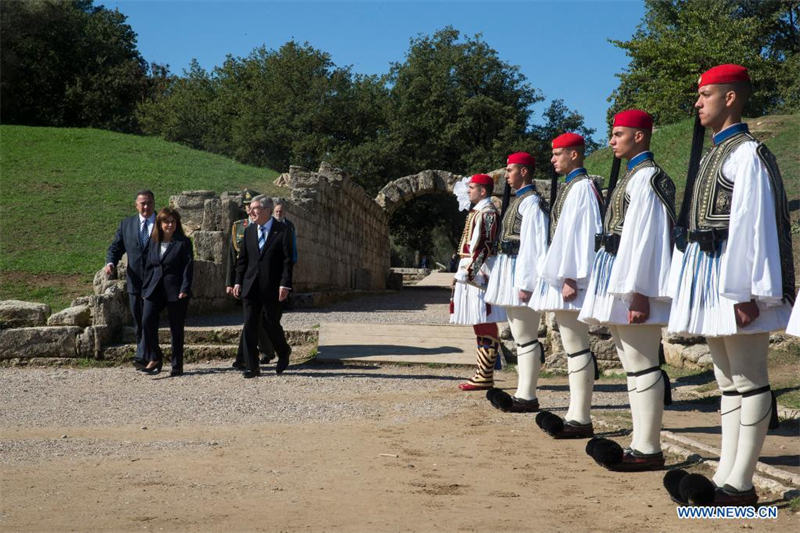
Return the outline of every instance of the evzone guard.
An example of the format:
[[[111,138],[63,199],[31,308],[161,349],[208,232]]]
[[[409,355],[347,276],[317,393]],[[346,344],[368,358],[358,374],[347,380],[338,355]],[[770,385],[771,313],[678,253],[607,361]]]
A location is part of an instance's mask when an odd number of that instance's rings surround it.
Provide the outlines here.
[[[543,208],[542,202],[532,183],[535,164],[534,157],[524,151],[508,155],[505,175],[507,184],[515,190],[515,196],[503,216],[496,258],[490,274],[484,300],[493,306],[502,306],[506,312],[510,329],[516,346],[518,383],[514,397],[500,389],[492,388],[487,393],[487,397],[496,408],[508,412],[535,412],[539,410],[537,387],[539,372],[544,359],[544,351],[537,337],[541,315],[527,304],[538,283],[537,262],[547,251],[548,214]]]
[[[775,401],[770,389],[767,368],[769,332],[786,328],[795,294],[788,206],[780,173],[773,154],[749,133],[747,125],[741,122],[742,110],[752,90],[747,69],[738,65],[726,64],[717,66],[703,73],[698,82],[698,97],[695,103],[700,123],[713,131],[713,146],[701,161],[693,186],[687,183],[686,195],[691,195],[686,227],[676,229],[676,249],[673,258],[670,285],[672,304],[668,330],[672,332],[705,336],[710,350],[716,379],[721,392],[721,450],[719,463],[712,480],[680,470],[670,471],[663,483],[677,502],[710,505],[755,505],[758,499],[752,481],[756,465],[768,428],[777,424]]]
[[[489,304],[485,301],[485,289],[491,269],[491,264],[494,260],[500,223],[498,210],[491,201],[494,183],[490,175],[476,174],[471,177],[467,186],[469,200],[473,205],[468,214],[459,247],[460,260],[454,278],[450,322],[455,324],[472,325],[477,339],[477,367],[473,376],[467,381],[459,384],[459,388],[464,391],[486,390],[494,387],[493,374],[499,348],[499,336],[497,322],[506,320],[506,314],[502,307]]]
[[[555,438],[588,438],[594,436],[590,413],[594,381],[599,377],[595,356],[590,350],[588,324],[579,321],[578,316],[583,304],[595,254],[595,235],[601,233],[603,228],[601,214],[602,200],[594,177],[589,175],[583,166],[585,145],[584,137],[574,133],[565,133],[552,140],[552,163],[556,173],[565,175],[565,184],[558,193],[550,212],[550,245],[546,254],[540,257],[538,272],[541,279],[529,303],[537,312],[554,312],[567,358],[570,400],[565,419],[547,411],[540,412],[535,421],[542,429]]]
[[[616,441],[594,438],[587,443],[586,452],[603,466],[615,471],[641,471],[662,469],[664,464],[660,435],[664,404],[671,401],[667,375],[659,367],[659,351],[662,327],[668,323],[670,307],[668,287],[671,252],[671,229],[675,218],[674,203],[675,187],[668,175],[657,165],[649,148],[653,122],[651,115],[641,110],[626,110],[615,115],[610,143],[616,158],[627,159],[627,172],[614,189],[606,206],[603,230],[596,238],[597,251],[579,319],[587,323],[607,325],[611,332],[620,360],[627,375],[627,385],[633,428],[631,446],[624,451]]]

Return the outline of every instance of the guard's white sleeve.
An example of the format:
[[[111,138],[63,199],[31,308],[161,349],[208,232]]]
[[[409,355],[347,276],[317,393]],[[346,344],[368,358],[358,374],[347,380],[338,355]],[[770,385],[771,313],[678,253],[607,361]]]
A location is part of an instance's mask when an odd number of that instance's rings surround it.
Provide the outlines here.
[[[520,236],[520,245],[514,271],[514,288],[532,292],[537,287],[539,278],[538,265],[541,259],[547,253],[547,238],[549,230],[549,216],[541,209],[540,198],[534,194],[524,199],[520,206],[520,213],[522,217]]]
[[[595,254],[594,245],[596,233],[602,233],[602,222],[598,202],[590,180],[584,179],[572,187],[564,203],[555,233],[546,255],[540,263],[539,275],[550,285],[560,287],[567,278],[576,280],[579,286],[585,286],[590,276]]]
[[[671,259],[671,227],[667,209],[657,195],[650,183],[650,178],[658,170],[652,167],[647,167],[640,170],[630,179],[626,191],[630,198],[620,242],[609,281],[608,292],[629,301],[634,293],[639,293],[651,298],[669,299],[669,274]]]
[[[720,274],[720,294],[737,302],[745,302],[754,299],[768,306],[781,304],[782,295],[782,278],[774,195],[766,168],[756,152],[757,142],[746,142],[734,151],[724,163],[722,171],[725,178],[735,183],[733,190],[728,240],[725,252],[721,259]]]

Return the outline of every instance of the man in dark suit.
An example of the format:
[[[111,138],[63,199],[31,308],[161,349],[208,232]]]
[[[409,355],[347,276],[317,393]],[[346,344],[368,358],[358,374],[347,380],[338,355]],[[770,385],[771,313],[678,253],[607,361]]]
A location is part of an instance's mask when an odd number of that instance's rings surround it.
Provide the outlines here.
[[[138,214],[125,218],[120,222],[115,236],[107,251],[106,264],[104,270],[107,276],[111,276],[123,254],[127,254],[127,267],[126,284],[129,297],[129,303],[136,335],[137,349],[134,359],[134,366],[143,366],[147,364],[144,358],[144,349],[142,335],[142,318],[143,302],[141,293],[143,283],[145,255],[151,234],[155,223],[154,204],[154,193],[148,189],[137,192],[135,204]]]
[[[276,373],[281,374],[288,365],[291,351],[280,323],[282,312],[280,303],[286,300],[291,289],[292,271],[292,252],[291,237],[286,225],[272,218],[273,202],[268,196],[251,202],[251,218],[254,213],[253,222],[245,229],[244,240],[237,259],[236,278],[233,293],[235,297],[243,299],[244,322],[243,334],[244,352],[247,368],[244,377],[251,378],[260,375],[258,344],[258,327],[262,316],[267,334],[278,356]]]

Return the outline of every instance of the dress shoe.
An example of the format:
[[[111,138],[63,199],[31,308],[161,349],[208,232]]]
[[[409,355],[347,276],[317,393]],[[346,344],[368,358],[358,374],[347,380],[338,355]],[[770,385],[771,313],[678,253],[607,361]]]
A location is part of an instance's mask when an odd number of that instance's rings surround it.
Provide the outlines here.
[[[492,383],[482,384],[477,384],[470,382],[465,382],[458,385],[459,389],[463,391],[478,391],[487,390],[492,388]]]
[[[146,366],[148,363],[147,361],[140,359],[134,359],[133,361],[133,365],[137,370],[142,368]]]
[[[236,370],[245,371],[247,370],[247,368],[244,364],[237,361],[234,361],[231,366]]]
[[[184,373],[182,369],[174,369],[170,371],[170,377],[175,377],[182,376]]]
[[[255,372],[248,370],[246,370],[243,374],[244,379],[249,379],[262,376],[260,372]]]
[[[631,472],[648,471],[663,470],[665,462],[665,460],[662,452],[651,454],[643,454],[634,450],[623,454],[621,462],[608,466],[609,470],[624,472]]]
[[[727,484],[722,487],[716,489],[714,496],[714,506],[756,506],[758,498],[754,487],[745,491],[740,491]]]
[[[270,363],[275,357],[275,355],[273,354],[262,354],[261,358],[260,359],[260,364],[261,364],[265,365]]]
[[[590,438],[594,436],[592,423],[584,424],[580,424],[570,421],[566,421],[563,425],[562,429],[551,436],[557,439],[569,439]]]
[[[142,369],[142,372],[145,373],[149,375],[155,375],[159,374],[161,370],[163,365],[163,361],[159,361],[155,367],[149,368],[146,367]]]

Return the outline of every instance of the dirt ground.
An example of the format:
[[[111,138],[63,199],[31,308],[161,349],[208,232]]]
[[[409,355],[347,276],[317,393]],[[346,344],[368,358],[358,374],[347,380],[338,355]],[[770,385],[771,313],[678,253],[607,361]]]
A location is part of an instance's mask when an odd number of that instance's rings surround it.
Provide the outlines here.
[[[798,531],[800,516],[774,495],[762,495],[762,503],[779,505],[778,520],[680,520],[662,485],[662,472],[625,474],[607,471],[593,463],[584,452],[585,441],[555,441],[536,428],[533,415],[510,415],[493,410],[481,393],[457,393],[454,375],[427,379],[422,389],[410,380],[395,379],[390,388],[367,394],[362,388],[342,386],[326,400],[332,404],[363,405],[362,414],[328,422],[312,418],[297,422],[236,423],[239,418],[232,411],[229,423],[191,423],[174,425],[162,418],[146,423],[122,409],[113,418],[119,422],[92,425],[4,424],[0,429],[5,443],[51,442],[52,448],[17,461],[0,461],[2,497],[0,503],[0,531],[288,531],[336,531],[371,532],[394,531],[671,531],[720,530]],[[266,399],[279,382],[263,377],[257,386]],[[552,378],[541,381],[545,392],[560,380]],[[506,375],[499,386],[512,387],[515,379]],[[278,412],[285,406],[269,403],[264,408]],[[59,447],[59,439],[71,442],[72,447]],[[447,406],[440,415],[436,406]],[[9,376],[0,374],[0,384]]]

